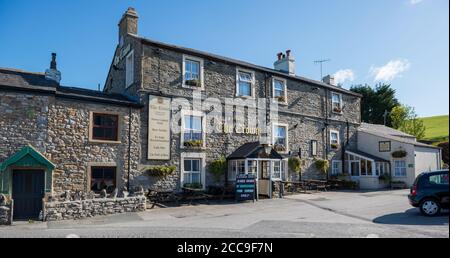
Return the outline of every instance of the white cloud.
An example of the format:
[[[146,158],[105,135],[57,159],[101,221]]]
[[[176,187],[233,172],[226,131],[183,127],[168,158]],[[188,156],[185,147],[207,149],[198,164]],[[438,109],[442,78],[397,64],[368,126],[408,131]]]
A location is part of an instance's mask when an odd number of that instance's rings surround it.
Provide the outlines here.
[[[415,5],[420,3],[424,0],[409,0],[409,2],[411,5]]]
[[[397,77],[401,77],[403,72],[407,71],[410,67],[410,62],[406,59],[399,59],[395,60],[391,60],[385,65],[381,67],[372,67],[370,70],[371,75],[373,76],[375,81],[391,81]]]
[[[334,75],[335,83],[340,84],[341,84],[347,81],[354,81],[356,76],[355,76],[354,72],[350,69],[343,69],[345,70],[340,70],[335,73]]]

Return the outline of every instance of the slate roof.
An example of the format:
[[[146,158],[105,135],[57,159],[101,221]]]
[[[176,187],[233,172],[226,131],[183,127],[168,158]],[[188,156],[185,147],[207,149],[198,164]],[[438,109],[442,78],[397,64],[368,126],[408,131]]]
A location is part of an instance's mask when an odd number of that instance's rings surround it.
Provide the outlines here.
[[[277,159],[283,159],[283,157],[276,151],[272,148],[271,153],[269,156],[264,156],[265,153],[264,148],[259,142],[253,142],[249,143],[246,143],[235,150],[232,154],[227,157],[228,160],[244,159],[251,158],[258,158]]]
[[[119,105],[141,107],[141,105],[137,100],[125,95],[121,94],[108,93],[104,92],[75,87],[60,86],[58,83],[52,80],[47,80],[44,73],[38,73],[8,68],[0,68],[0,90],[15,91],[53,95],[56,97],[81,100],[104,103]]]
[[[185,53],[202,57],[206,57],[212,60],[218,60],[223,62],[232,64],[240,66],[243,68],[248,68],[257,70],[273,74],[294,80],[305,82],[317,86],[335,91],[362,98],[361,94],[336,86],[330,85],[323,82],[314,80],[299,76],[290,75],[286,73],[281,72],[277,70],[257,65],[243,61],[222,56],[206,52],[193,49],[165,43],[142,37],[132,34],[127,34],[141,41],[142,43],[173,50]]]
[[[362,123],[358,130],[362,132],[368,133],[373,135],[385,138],[404,143],[409,144],[420,147],[431,148],[439,149],[439,147],[437,147],[430,145],[418,142],[414,136],[405,133],[383,125],[372,124],[366,123]]]
[[[371,159],[377,162],[390,162],[390,161],[376,156],[371,154],[366,153],[358,150],[350,149],[346,149],[346,152],[351,152],[358,155],[365,157],[369,159]]]

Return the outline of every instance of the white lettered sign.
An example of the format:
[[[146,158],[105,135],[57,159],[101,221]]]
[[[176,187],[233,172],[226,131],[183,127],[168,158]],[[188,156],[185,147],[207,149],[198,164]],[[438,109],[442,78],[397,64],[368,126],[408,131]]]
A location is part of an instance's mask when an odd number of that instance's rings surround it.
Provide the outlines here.
[[[170,115],[171,111],[170,106],[171,102],[170,98],[163,97],[150,95],[149,98],[149,105],[148,138],[148,160],[170,160]]]

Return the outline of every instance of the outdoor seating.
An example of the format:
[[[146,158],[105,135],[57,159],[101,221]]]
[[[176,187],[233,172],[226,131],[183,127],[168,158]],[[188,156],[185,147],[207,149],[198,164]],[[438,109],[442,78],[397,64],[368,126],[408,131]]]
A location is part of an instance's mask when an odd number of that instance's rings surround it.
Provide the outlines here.
[[[202,200],[207,202],[208,204],[210,199],[214,196],[209,194],[208,194],[202,189],[196,188],[182,187],[182,199],[185,200],[189,201],[189,205],[191,205],[194,200]]]
[[[153,209],[156,205],[160,205],[165,202],[175,202],[177,206],[179,203],[180,198],[176,192],[172,190],[161,190],[149,189],[147,194],[146,196],[148,200],[152,203],[152,205],[151,209]]]

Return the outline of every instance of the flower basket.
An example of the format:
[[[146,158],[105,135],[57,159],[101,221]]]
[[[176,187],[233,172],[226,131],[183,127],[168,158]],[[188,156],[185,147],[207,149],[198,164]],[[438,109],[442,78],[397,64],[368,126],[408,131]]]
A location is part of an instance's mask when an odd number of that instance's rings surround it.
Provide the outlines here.
[[[334,106],[333,111],[337,113],[342,113],[342,109],[339,107],[335,107]]]
[[[334,143],[330,145],[333,150],[335,150],[339,149],[339,146],[341,145],[337,144]]]
[[[176,171],[176,166],[151,166],[153,167],[148,167],[144,169],[146,170],[148,176],[160,178],[160,179],[165,178],[172,174]]]
[[[327,160],[319,159],[315,161],[315,165],[318,170],[324,173],[327,173],[329,166],[329,161]]]
[[[286,147],[282,145],[275,145],[274,148],[277,152],[285,152],[286,151]]]
[[[204,186],[200,183],[186,183],[182,186],[186,188],[197,189],[202,189],[203,187]]]
[[[199,87],[200,85],[200,81],[198,80],[192,79],[190,80],[186,80],[185,83],[186,85],[190,86]]]
[[[184,144],[185,147],[195,148],[199,148],[203,147],[203,141],[201,140],[192,140],[190,141],[185,141]]]
[[[393,158],[403,158],[407,156],[409,154],[404,150],[398,150],[393,152],[391,153],[393,154],[391,154]]]
[[[276,98],[278,102],[286,103],[284,102],[286,102],[286,98],[283,96],[279,96]]]

